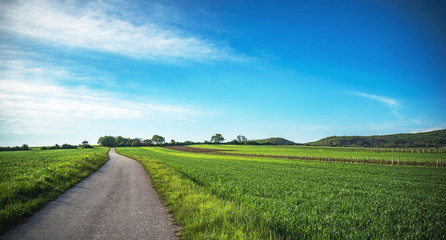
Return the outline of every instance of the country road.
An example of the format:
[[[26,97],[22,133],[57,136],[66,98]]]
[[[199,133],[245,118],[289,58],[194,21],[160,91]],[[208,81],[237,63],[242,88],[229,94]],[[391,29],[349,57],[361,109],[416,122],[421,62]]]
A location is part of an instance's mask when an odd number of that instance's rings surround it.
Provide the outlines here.
[[[164,239],[177,239],[178,227],[173,223],[173,219],[169,216],[151,184],[150,179],[141,164],[134,160],[117,154],[114,149],[110,149],[110,160],[96,172],[60,196],[54,201],[49,203],[46,207],[4,235],[0,239]]]

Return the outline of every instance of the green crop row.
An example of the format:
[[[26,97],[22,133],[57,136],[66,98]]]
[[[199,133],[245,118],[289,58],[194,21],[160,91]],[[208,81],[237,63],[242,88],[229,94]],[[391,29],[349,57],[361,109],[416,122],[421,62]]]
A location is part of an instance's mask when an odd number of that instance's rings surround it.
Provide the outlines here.
[[[256,158],[179,152],[167,149],[150,147],[152,148],[121,148],[120,152],[144,157],[163,164],[174,170],[177,175],[192,182],[205,192],[230,205],[237,204],[250,213],[247,225],[255,225],[257,221],[275,235],[290,239],[306,239],[310,238],[339,239],[351,238],[358,239],[446,239],[445,217],[446,213],[446,172],[444,168],[413,167],[405,166],[365,165],[264,158]],[[225,230],[208,223],[216,232]],[[189,219],[189,223],[179,223],[188,226],[194,224],[194,219]],[[238,214],[246,219],[247,214]]]
[[[427,153],[407,152],[368,152],[363,148],[352,148],[330,147],[293,146],[268,146],[246,145],[217,145],[219,144],[207,145],[190,145],[190,147],[199,148],[213,149],[230,150],[229,153],[252,154],[273,155],[307,157],[325,157],[349,159],[351,158],[360,159],[370,159],[390,161],[400,159],[400,161],[431,162],[436,162],[439,158],[446,162],[446,153],[438,153],[431,152]]]
[[[42,207],[49,201],[53,199],[70,187],[84,178],[88,176],[108,160],[108,148],[97,148],[93,149],[82,149],[62,150],[42,151],[38,150],[9,152],[0,152],[0,235],[25,217],[30,215]]]

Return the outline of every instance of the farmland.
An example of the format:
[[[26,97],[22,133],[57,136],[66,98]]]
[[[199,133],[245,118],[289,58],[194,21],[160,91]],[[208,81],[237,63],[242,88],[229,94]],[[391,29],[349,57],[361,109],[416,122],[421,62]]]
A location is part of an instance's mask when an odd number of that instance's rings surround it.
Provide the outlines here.
[[[8,152],[0,152],[0,233],[3,232],[26,216],[39,209],[49,201],[53,199],[70,187],[96,170],[108,159],[108,148],[89,149],[52,150],[46,151],[37,150]]]
[[[446,235],[446,227],[444,217],[446,213],[446,168],[357,164],[348,164],[340,162],[324,162],[262,157],[251,157],[181,152],[163,148],[149,147],[147,148],[119,148],[118,152],[134,158],[141,162],[151,175],[154,184],[178,222],[183,227],[181,233],[184,238],[287,238],[293,239],[310,238],[379,238],[444,239]],[[289,147],[255,146],[257,154],[261,148],[265,153],[286,154]],[[251,146],[220,146],[246,154]],[[335,148],[330,154],[337,152],[344,154]]]
[[[402,149],[394,148],[356,148],[334,147],[323,147],[301,146],[267,146],[245,145],[214,145],[190,145],[190,147],[205,149],[218,149],[225,150],[231,153],[248,154],[273,155],[286,156],[294,156],[298,157],[303,156],[310,157],[339,158],[348,159],[352,158],[361,159],[372,159],[388,161],[400,159],[401,161],[414,162],[436,162],[439,158],[446,162],[446,150],[442,148],[425,149],[415,148]]]

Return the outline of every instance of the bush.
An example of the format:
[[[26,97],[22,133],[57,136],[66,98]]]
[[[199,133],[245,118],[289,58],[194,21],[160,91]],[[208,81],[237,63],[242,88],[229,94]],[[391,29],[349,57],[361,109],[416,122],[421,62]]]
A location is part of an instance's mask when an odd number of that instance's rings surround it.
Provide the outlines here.
[[[16,151],[31,150],[27,144],[23,144],[22,147],[17,146],[13,147],[0,147],[0,151]]]
[[[77,149],[77,146],[68,144],[64,144],[61,146],[60,146],[57,144],[53,145],[55,146],[46,147],[42,147],[41,150],[46,150],[61,149]]]
[[[61,147],[61,149],[77,149],[77,146],[72,145],[68,144],[63,144]]]

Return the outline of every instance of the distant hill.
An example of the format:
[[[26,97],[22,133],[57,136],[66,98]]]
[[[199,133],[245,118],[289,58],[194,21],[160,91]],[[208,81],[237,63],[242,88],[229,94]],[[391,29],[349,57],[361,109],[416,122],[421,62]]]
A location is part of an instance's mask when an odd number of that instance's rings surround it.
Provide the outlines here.
[[[269,145],[267,144],[276,145],[294,145],[295,143],[286,139],[277,137],[273,137],[271,138],[256,140],[252,140],[248,141],[248,145],[250,141],[251,142],[256,142],[259,144]]]
[[[325,146],[348,147],[442,147],[446,146],[446,129],[441,130],[427,132],[417,133],[407,133],[387,135],[367,136],[333,136],[325,138],[319,140],[314,142],[307,143],[304,145],[315,146]]]

